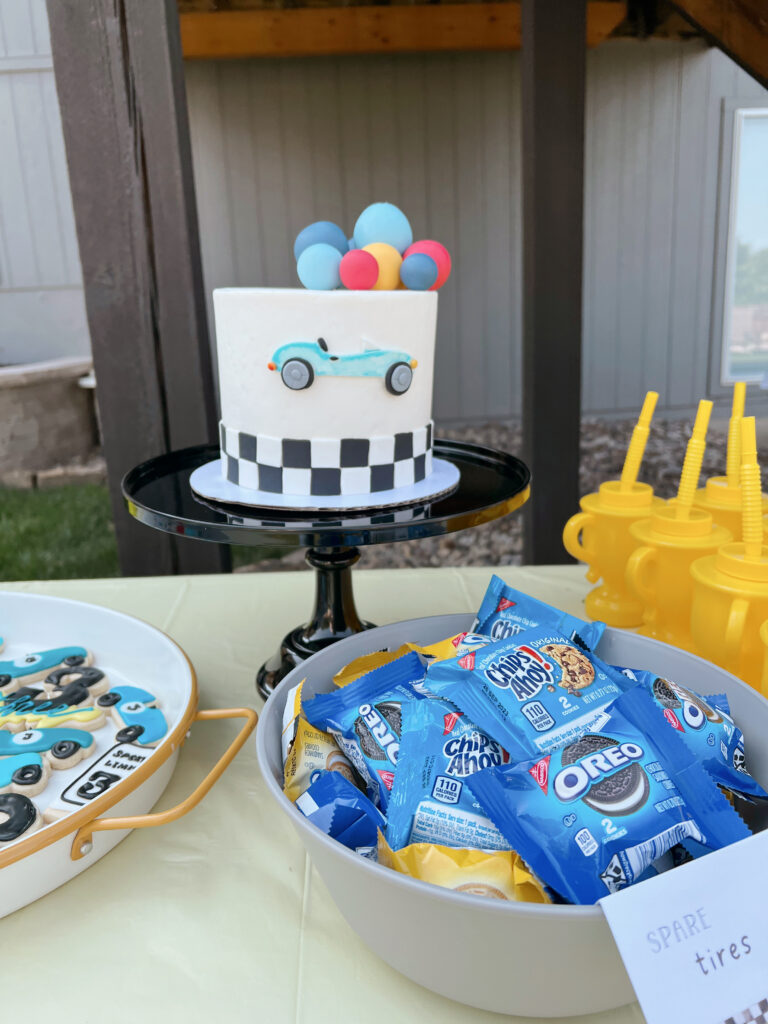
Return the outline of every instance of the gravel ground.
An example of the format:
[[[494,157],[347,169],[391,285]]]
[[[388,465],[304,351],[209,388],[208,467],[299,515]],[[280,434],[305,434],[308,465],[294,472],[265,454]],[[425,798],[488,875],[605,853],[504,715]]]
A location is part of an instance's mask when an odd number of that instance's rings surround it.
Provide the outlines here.
[[[521,514],[514,514],[493,523],[447,536],[392,544],[373,545],[364,549],[360,566],[366,568],[424,567],[475,565],[493,566],[519,564],[521,560],[523,520]],[[635,420],[586,420],[582,423],[581,442],[580,488],[582,494],[597,490],[601,482],[619,476]],[[657,495],[667,498],[675,494],[691,426],[688,420],[657,422],[651,427],[640,479],[653,485]],[[512,452],[519,452],[521,445],[520,425],[491,423],[483,425],[439,430],[440,436],[469,441]],[[702,479],[725,471],[727,421],[712,422],[702,470]],[[287,570],[304,568],[303,553],[294,551],[282,559],[265,561],[242,567],[237,571]]]

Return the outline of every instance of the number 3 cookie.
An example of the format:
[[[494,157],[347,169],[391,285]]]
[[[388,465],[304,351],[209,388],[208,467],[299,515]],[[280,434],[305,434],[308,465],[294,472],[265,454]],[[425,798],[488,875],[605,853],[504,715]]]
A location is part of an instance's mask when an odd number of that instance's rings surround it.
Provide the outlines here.
[[[167,725],[163,714],[156,706],[156,698],[149,692],[133,686],[119,686],[97,698],[95,703],[97,708],[109,709],[113,719],[119,728],[115,738],[117,742],[134,743],[144,746],[153,746],[159,742],[167,732]]]

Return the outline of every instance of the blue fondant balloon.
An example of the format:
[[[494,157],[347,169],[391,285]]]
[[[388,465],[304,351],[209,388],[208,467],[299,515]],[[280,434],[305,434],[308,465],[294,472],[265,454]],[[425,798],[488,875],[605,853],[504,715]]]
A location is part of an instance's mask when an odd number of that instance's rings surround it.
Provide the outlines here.
[[[330,221],[320,221],[311,224],[304,228],[298,235],[294,244],[294,256],[297,261],[303,252],[310,246],[321,243],[327,244],[335,248],[343,255],[348,251],[348,242],[345,234],[339,226]]]
[[[360,215],[355,225],[354,236],[356,247],[361,248],[376,242],[389,244],[402,254],[413,241],[413,234],[409,221],[403,212],[391,203],[379,202],[368,206]]]
[[[421,253],[413,253],[405,258],[400,268],[400,280],[405,287],[411,290],[429,290],[434,284],[438,276],[438,268],[436,262],[431,257]]]
[[[341,253],[332,245],[325,243],[316,243],[306,248],[300,255],[297,262],[297,272],[300,280],[304,287],[313,290],[332,290],[337,288],[341,285],[340,273]]]

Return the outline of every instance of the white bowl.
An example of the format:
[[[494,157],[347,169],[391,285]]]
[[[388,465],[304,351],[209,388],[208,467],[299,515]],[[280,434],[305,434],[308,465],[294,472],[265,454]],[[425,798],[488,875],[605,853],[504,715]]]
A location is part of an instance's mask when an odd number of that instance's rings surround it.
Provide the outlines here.
[[[288,814],[318,871],[348,923],[374,952],[396,969],[427,988],[471,1006],[502,1013],[539,1017],[559,1017],[604,1011],[634,1001],[634,992],[600,907],[548,906],[486,900],[420,882],[364,859],[323,834],[305,818],[283,794],[280,735],[286,691],[306,676],[305,697],[333,689],[332,675],[359,655],[386,648],[393,649],[406,641],[433,642],[470,628],[472,615],[461,614],[411,620],[367,631],[335,644],[303,663],[283,680],[264,707],[256,739],[259,764],[268,787],[281,809]],[[737,723],[745,730],[747,758],[751,772],[764,786],[768,785],[768,746],[756,741],[768,734],[768,702],[740,680],[711,664],[682,651],[635,634],[607,628],[597,652],[608,663],[646,668],[705,694],[726,692]]]

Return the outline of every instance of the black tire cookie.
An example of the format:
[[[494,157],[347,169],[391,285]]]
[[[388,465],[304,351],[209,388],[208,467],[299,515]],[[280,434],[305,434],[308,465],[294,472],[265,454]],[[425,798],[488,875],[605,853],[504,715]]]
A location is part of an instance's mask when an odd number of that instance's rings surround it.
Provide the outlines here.
[[[596,811],[611,816],[622,816],[634,813],[644,804],[650,794],[650,786],[645,772],[641,765],[633,763],[594,783],[582,798],[583,802]],[[587,733],[577,741],[564,748],[562,754],[562,765],[566,765],[575,763],[585,756],[617,745],[617,740],[606,736]]]

